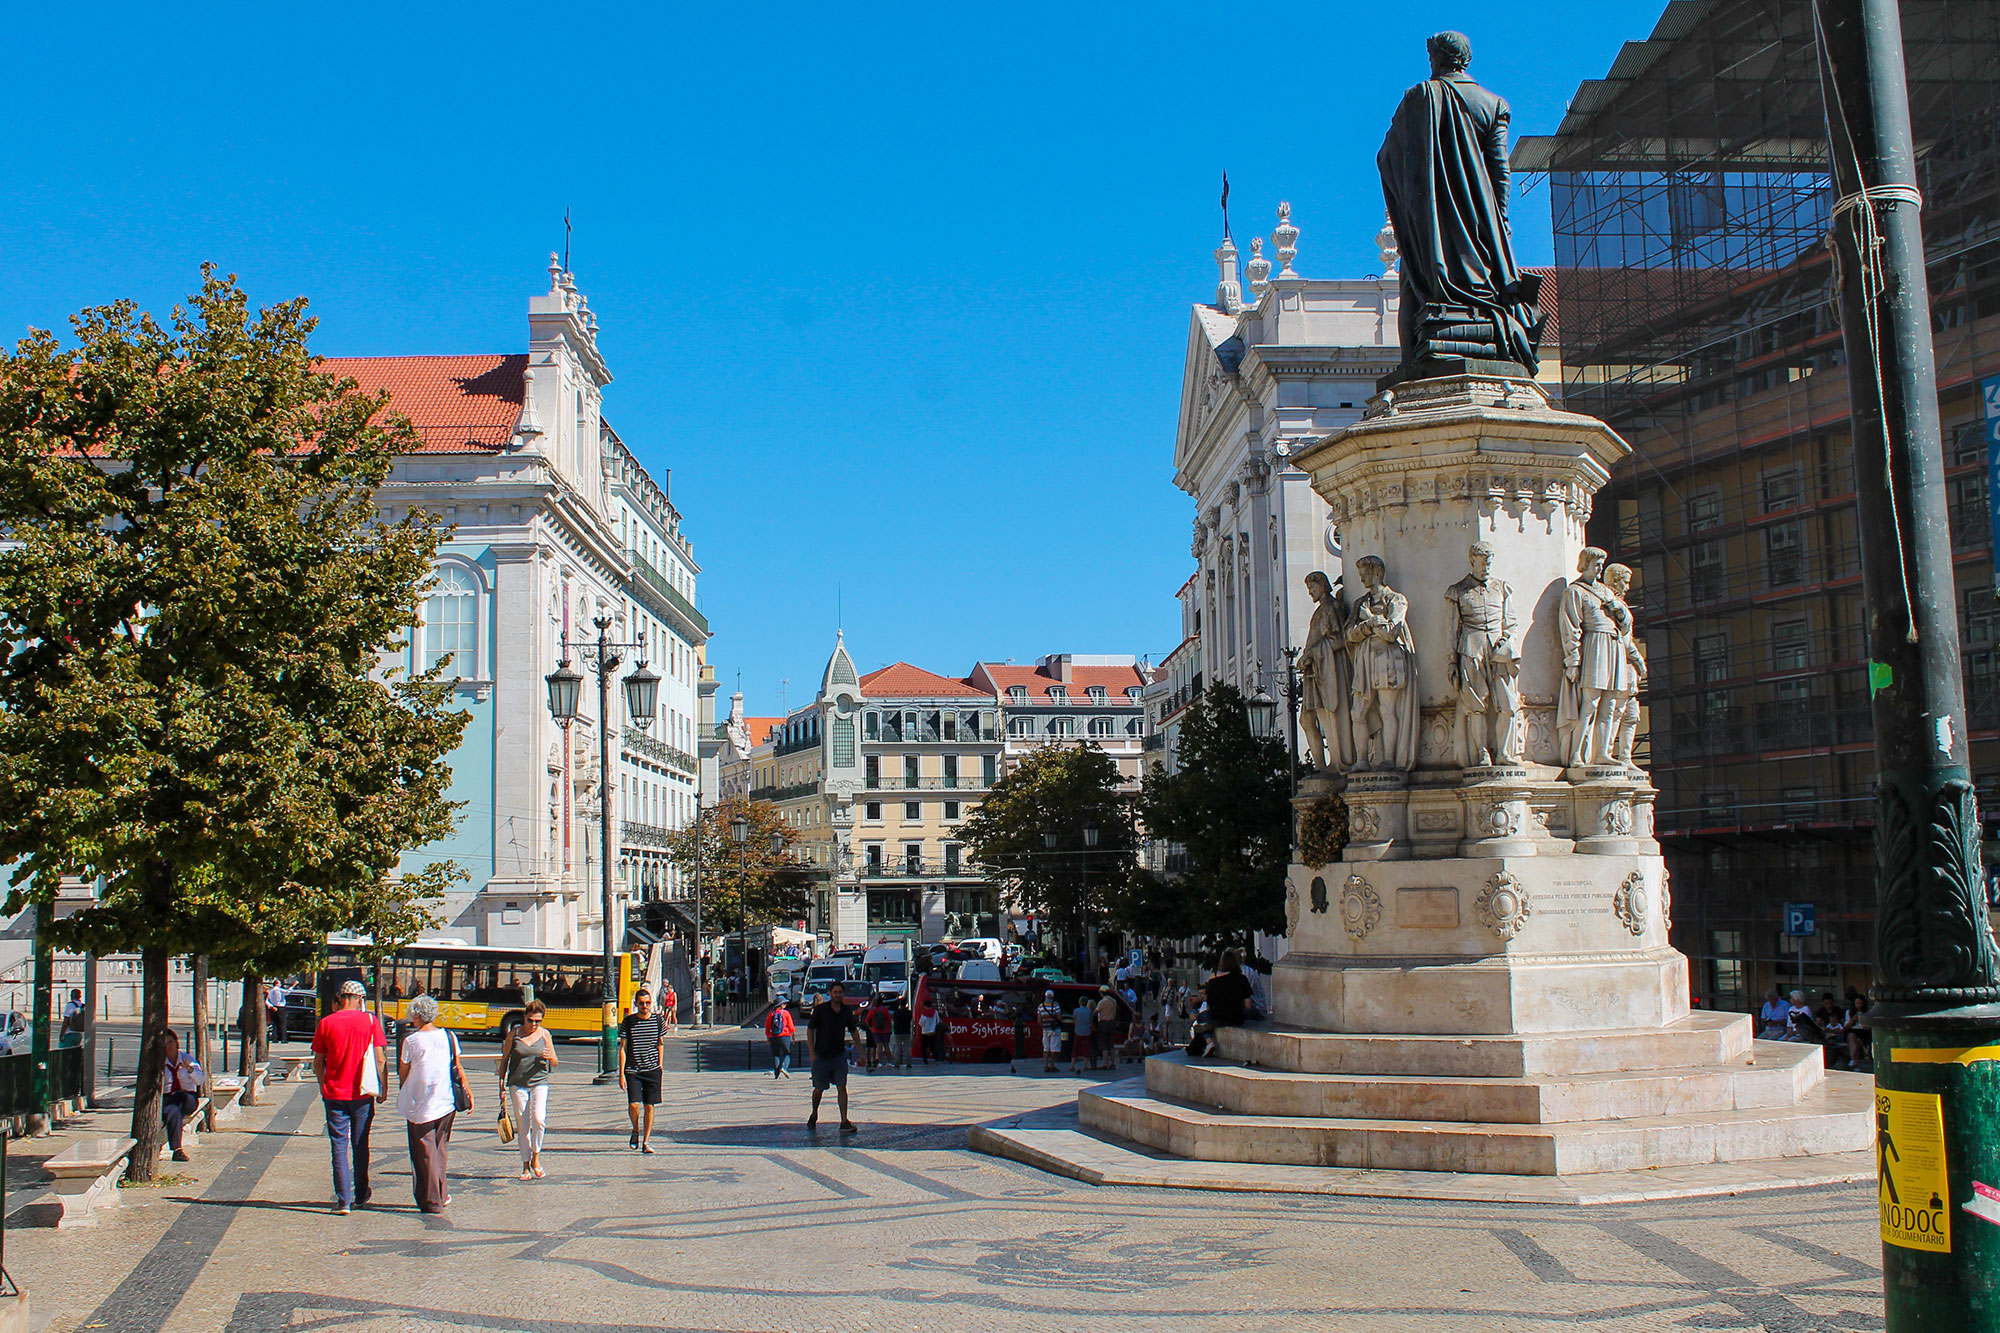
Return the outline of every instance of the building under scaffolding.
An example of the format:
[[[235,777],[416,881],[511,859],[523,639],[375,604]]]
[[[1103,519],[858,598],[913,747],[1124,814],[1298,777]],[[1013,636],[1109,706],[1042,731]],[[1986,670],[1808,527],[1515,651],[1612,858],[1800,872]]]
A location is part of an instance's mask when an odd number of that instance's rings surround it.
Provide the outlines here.
[[[1873,950],[1872,816],[1874,761],[1847,387],[1831,257],[1826,133],[1810,0],[1685,0],[1669,4],[1648,40],[1625,44],[1605,78],[1581,84],[1556,135],[1520,141],[1513,165],[1547,179],[1553,216],[1567,406],[1606,419],[1635,450],[1598,499],[1591,538],[1637,572],[1635,606],[1651,659],[1645,699],[1661,839],[1674,881],[1675,943],[1695,961],[1695,991],[1705,1005],[1745,1009],[1773,982],[1818,991],[1868,986]],[[1902,0],[1906,55],[1920,169],[1974,772],[1992,856],[2000,790],[2000,611],[1995,602],[1983,380],[2000,376],[2000,32],[2000,0]],[[1814,902],[1819,933],[1802,941],[1782,933],[1784,903]]]

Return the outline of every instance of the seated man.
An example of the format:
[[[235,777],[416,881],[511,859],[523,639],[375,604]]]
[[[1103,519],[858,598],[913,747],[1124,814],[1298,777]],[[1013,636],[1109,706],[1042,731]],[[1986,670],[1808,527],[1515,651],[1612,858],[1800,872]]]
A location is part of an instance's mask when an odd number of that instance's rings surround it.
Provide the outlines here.
[[[177,1035],[171,1028],[166,1032],[165,1079],[161,1103],[162,1115],[174,1161],[185,1162],[192,1160],[182,1147],[185,1118],[194,1112],[199,1102],[199,1092],[206,1080],[205,1073],[193,1058],[181,1052]]]

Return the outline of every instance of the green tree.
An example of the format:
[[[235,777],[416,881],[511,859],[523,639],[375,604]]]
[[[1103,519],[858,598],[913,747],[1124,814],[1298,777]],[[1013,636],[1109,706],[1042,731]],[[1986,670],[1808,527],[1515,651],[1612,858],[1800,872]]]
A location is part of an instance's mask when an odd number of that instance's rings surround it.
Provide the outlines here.
[[[1116,763],[1093,743],[1079,746],[1048,745],[1030,751],[1013,770],[999,778],[976,812],[961,826],[960,835],[974,860],[1010,882],[1016,906],[1058,927],[1069,947],[1077,945],[1106,918],[1108,905],[1122,895],[1133,872],[1138,838]]]
[[[716,935],[734,931],[739,924],[766,925],[804,918],[811,906],[810,874],[792,859],[790,828],[776,804],[737,797],[703,809],[699,820],[672,831],[667,837],[666,855],[687,880],[692,878],[698,866],[703,893],[704,930]],[[734,840],[731,825],[740,816],[748,821],[747,837],[740,847]],[[774,851],[772,836],[779,840]]]
[[[75,315],[73,347],[36,330],[0,361],[0,527],[15,544],[0,552],[0,635],[17,646],[0,668],[0,863],[14,862],[6,910],[51,899],[64,875],[102,880],[97,902],[49,927],[60,947],[141,953],[144,1018],[128,1175],[150,1178],[162,1134],[159,1113],[170,957],[206,953],[226,975],[276,971],[307,959],[328,931],[347,928],[411,935],[458,870],[447,861],[397,877],[401,853],[446,836],[454,822],[446,760],[466,725],[440,672],[386,683],[373,674],[412,625],[444,528],[428,513],[379,524],[373,495],[397,454],[417,444],[412,428],[350,382],[321,373],[307,343],[314,325],[301,298],[252,313],[236,282],[205,267],[202,289],[163,326],[125,301]]]
[[[1290,856],[1290,759],[1281,741],[1252,734],[1243,697],[1229,685],[1214,685],[1186,712],[1180,726],[1174,774],[1153,767],[1144,780],[1137,808],[1151,836],[1178,845],[1186,855],[1185,869],[1165,877],[1146,872],[1135,878],[1130,897],[1120,905],[1120,915],[1136,924],[1151,922],[1153,933],[1248,943],[1253,932],[1280,933],[1285,929],[1285,885]]]

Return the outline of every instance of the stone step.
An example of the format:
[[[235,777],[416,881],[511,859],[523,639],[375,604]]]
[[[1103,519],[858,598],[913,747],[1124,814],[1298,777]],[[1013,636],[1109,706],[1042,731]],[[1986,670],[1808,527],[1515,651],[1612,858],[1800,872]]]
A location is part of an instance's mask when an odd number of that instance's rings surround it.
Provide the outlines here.
[[[1795,1106],[1823,1081],[1824,1067],[1819,1046],[1759,1041],[1752,1054],[1730,1064],[1666,1070],[1653,1069],[1519,1078],[1321,1073],[1206,1063],[1178,1053],[1153,1057],[1145,1062],[1145,1084],[1151,1095],[1239,1115],[1319,1118],[1546,1124]]]
[[[1305,1073],[1525,1078],[1636,1070],[1703,1069],[1737,1062],[1750,1056],[1755,1029],[1750,1015],[1698,1011],[1665,1027],[1500,1035],[1445,1035],[1335,1033],[1271,1027],[1224,1029],[1216,1034],[1220,1050],[1234,1062]]]
[[[1659,1168],[1860,1151],[1873,1141],[1873,1080],[1863,1075],[1832,1073],[1796,1106],[1552,1125],[1229,1115],[1150,1095],[1139,1078],[1080,1092],[1079,1117],[1083,1128],[1111,1134],[1178,1156],[1198,1160],[1391,1170],[1463,1172],[1515,1175],[1560,1175]]]

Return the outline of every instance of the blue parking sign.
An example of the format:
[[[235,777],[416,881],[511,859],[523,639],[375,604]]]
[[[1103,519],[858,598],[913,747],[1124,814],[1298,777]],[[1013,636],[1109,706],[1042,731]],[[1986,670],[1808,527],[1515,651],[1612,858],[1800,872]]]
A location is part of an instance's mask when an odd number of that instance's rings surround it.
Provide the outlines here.
[[[1801,903],[1785,903],[1784,908],[1784,934],[1798,936],[1814,935],[1816,931],[1816,904],[1809,902]]]

